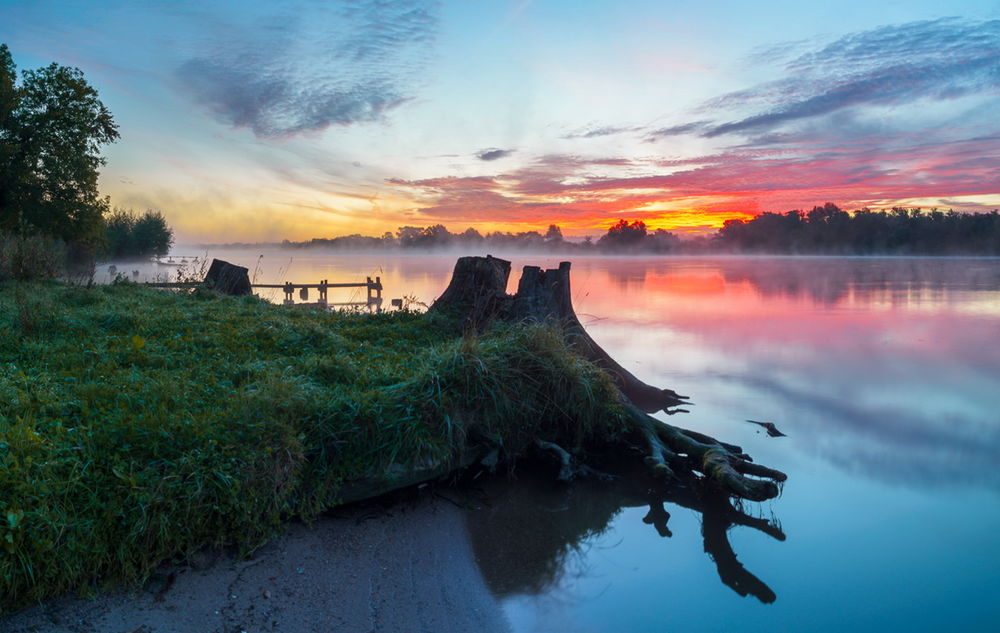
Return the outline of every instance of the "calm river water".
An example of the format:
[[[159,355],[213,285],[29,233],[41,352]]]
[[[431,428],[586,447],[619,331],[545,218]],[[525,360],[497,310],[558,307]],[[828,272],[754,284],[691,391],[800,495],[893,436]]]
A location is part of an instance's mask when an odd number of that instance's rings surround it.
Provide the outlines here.
[[[578,314],[596,341],[644,381],[689,395],[696,405],[670,421],[739,444],[758,461],[790,475],[781,498],[742,508],[760,522],[737,526],[670,501],[669,538],[643,521],[650,508],[607,491],[586,488],[556,489],[527,482],[487,492],[492,502],[468,518],[481,569],[516,631],[644,632],[649,631],[724,632],[1000,631],[1000,259],[846,258],[705,258],[576,258],[572,271],[573,297]],[[209,254],[249,267],[259,283],[351,281],[380,275],[387,299],[403,296],[429,303],[446,287],[455,256],[332,256],[292,251],[221,251]],[[558,258],[514,256],[513,287],[523,264],[556,266]],[[787,436],[773,438],[745,420],[773,421]],[[363,293],[349,291],[341,300],[363,299]],[[144,278],[157,272],[147,266],[139,272]]]

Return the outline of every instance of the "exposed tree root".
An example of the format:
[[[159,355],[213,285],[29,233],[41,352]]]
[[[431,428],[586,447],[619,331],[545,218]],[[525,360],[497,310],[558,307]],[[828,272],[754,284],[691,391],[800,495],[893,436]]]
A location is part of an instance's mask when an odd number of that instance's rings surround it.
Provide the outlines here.
[[[664,423],[640,411],[625,400],[623,405],[645,443],[648,452],[645,461],[658,477],[676,477],[675,471],[694,471],[709,479],[734,496],[753,501],[761,501],[776,497],[780,491],[777,483],[787,480],[784,473],[752,462],[740,447],[720,442],[708,436]],[[747,475],[765,478],[756,479]]]
[[[558,481],[569,482],[579,478],[583,478],[603,480],[610,480],[614,478],[610,475],[597,470],[578,460],[568,451],[555,443],[538,439],[535,444],[537,448],[554,456],[560,466],[559,473],[556,477]]]

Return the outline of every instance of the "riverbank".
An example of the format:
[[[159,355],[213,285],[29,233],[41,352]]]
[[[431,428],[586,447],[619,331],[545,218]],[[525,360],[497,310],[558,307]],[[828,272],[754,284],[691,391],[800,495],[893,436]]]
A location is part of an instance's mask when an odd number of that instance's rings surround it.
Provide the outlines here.
[[[158,570],[144,588],[131,592],[119,590],[93,599],[60,599],[19,612],[4,623],[4,630],[13,633],[45,632],[50,633],[212,633],[290,631],[385,631],[500,632],[508,630],[501,608],[488,590],[477,567],[467,533],[463,511],[428,494],[412,495],[404,500],[353,505],[307,525],[296,522],[247,560],[201,553],[199,566],[164,566]]]
[[[492,449],[500,457],[520,455],[538,439],[575,446],[597,439],[610,442],[622,429],[613,387],[606,373],[569,352],[558,334],[540,327],[499,328],[487,335],[463,337],[447,319],[406,312],[376,315],[341,314],[276,306],[252,297],[233,298],[202,291],[178,295],[124,283],[88,288],[56,283],[8,284],[0,290],[0,614],[69,592],[91,594],[143,581],[163,560],[187,561],[206,545],[232,545],[245,554],[268,542],[288,520],[311,519],[348,498],[371,497],[409,482],[445,473]]]

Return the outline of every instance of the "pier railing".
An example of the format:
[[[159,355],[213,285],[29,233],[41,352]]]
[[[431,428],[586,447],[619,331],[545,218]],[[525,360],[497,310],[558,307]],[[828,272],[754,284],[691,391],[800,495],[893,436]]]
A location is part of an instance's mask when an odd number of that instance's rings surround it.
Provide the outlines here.
[[[335,306],[365,306],[369,308],[381,309],[383,287],[379,276],[373,278],[367,277],[365,282],[347,283],[330,283],[326,278],[315,284],[307,284],[288,282],[281,284],[251,284],[252,289],[281,289],[284,294],[284,305],[297,305],[294,299],[295,291],[299,293],[300,305],[316,305],[320,307]],[[328,302],[328,291],[332,288],[366,288],[367,297],[365,301],[332,303]],[[149,287],[178,289],[199,287],[204,282],[195,282],[148,282],[144,284]],[[309,290],[318,290],[318,300],[313,304],[308,304]]]

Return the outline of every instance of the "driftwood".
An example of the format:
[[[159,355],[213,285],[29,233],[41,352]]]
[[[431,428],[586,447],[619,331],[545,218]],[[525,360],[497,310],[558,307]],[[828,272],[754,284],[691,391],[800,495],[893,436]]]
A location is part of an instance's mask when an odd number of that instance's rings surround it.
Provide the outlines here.
[[[759,502],[779,495],[779,483],[786,479],[785,473],[753,463],[740,447],[725,443],[698,432],[667,424],[649,415],[660,410],[670,415],[681,411],[688,398],[668,389],[661,389],[644,383],[609,356],[587,333],[574,312],[570,291],[570,262],[563,262],[557,269],[543,270],[532,265],[524,268],[516,294],[508,295],[506,291],[511,262],[489,256],[459,258],[450,285],[429,310],[458,319],[466,330],[483,330],[495,321],[544,323],[560,328],[567,343],[576,353],[599,366],[611,375],[618,389],[618,398],[632,427],[631,446],[641,449],[650,473],[662,482],[705,480],[731,496]],[[589,470],[587,466],[573,463],[573,455],[547,441],[538,447],[554,455],[560,463],[560,477],[566,479]]]

